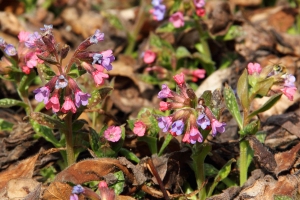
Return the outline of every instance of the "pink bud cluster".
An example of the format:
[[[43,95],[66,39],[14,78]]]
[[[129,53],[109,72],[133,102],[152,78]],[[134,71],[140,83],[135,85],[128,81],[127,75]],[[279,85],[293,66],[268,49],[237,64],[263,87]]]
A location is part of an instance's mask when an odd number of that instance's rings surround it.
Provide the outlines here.
[[[219,122],[208,107],[204,105],[200,98],[198,103],[192,103],[197,102],[197,98],[193,91],[187,87],[185,80],[184,72],[173,77],[179,89],[179,92],[175,92],[170,89],[167,85],[163,84],[162,89],[158,94],[158,98],[163,99],[167,99],[167,101],[160,101],[160,111],[172,110],[174,111],[171,115],[167,116],[162,116],[157,119],[159,128],[164,132],[168,132],[174,136],[178,136],[184,133],[182,141],[188,143],[195,144],[196,142],[203,143],[203,137],[200,130],[212,130],[212,134],[214,137],[218,133],[223,133],[225,130],[225,123]],[[144,130],[145,127],[137,122],[135,125],[135,130]]]
[[[47,63],[56,65],[59,71],[50,80],[46,85],[34,90],[35,98],[38,102],[44,102],[46,109],[51,109],[55,113],[60,111],[64,113],[70,112],[75,113],[80,106],[86,106],[91,95],[82,91],[79,87],[74,79],[70,76],[68,74],[72,65],[81,66],[90,74],[91,74],[97,86],[104,84],[105,79],[109,78],[108,74],[104,73],[104,69],[108,71],[112,69],[111,62],[115,59],[111,50],[108,50],[100,52],[88,51],[87,48],[92,45],[96,44],[104,39],[104,34],[97,30],[96,29],[95,33],[80,44],[66,66],[61,66],[62,61],[66,56],[68,52],[68,47],[58,48],[59,46],[56,42],[52,33],[52,25],[46,26],[40,30],[43,32],[40,34],[36,32],[32,34],[23,33],[19,35],[20,40],[24,43],[26,47],[30,49],[34,56],[34,58],[40,59]],[[62,107],[60,104],[62,101],[63,97],[63,102]]]

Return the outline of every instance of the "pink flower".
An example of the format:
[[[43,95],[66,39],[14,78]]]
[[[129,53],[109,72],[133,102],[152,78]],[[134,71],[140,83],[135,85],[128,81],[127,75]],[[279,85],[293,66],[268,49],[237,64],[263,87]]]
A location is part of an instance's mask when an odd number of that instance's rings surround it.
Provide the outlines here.
[[[145,135],[146,130],[146,126],[142,121],[138,121],[134,123],[133,133],[140,137]]]
[[[193,70],[192,73],[193,79],[191,79],[195,82],[199,80],[197,79],[203,79],[205,77],[206,71],[203,69],[195,69],[197,70]]]
[[[165,111],[169,109],[169,103],[167,102],[161,101],[160,104],[160,108],[158,108],[162,111]]]
[[[50,99],[46,105],[45,104],[46,109],[48,109],[52,108],[53,113],[54,112],[58,112],[60,109],[60,105],[59,100],[58,93],[59,92],[55,91]]]
[[[23,73],[24,72],[26,74],[30,74],[31,68],[30,68],[26,66],[22,66],[21,68]]]
[[[205,6],[205,0],[194,0],[194,4],[196,8],[201,8]]]
[[[70,96],[66,96],[68,97],[65,97],[65,101],[63,105],[61,110],[63,113],[67,113],[68,111],[72,111],[70,112],[74,113],[76,112],[76,108],[75,105]]]
[[[193,127],[191,128],[189,133],[190,137],[189,136],[190,142],[191,144],[195,144],[197,142],[201,143],[203,141],[203,137],[200,132],[196,127]]]
[[[115,198],[115,193],[113,189],[111,189],[108,187],[106,182],[105,181],[101,181],[98,186],[99,191],[100,195],[100,199],[103,200],[114,200]]]
[[[154,62],[156,58],[156,53],[150,50],[146,50],[144,53],[143,59],[146,64],[150,64]]]
[[[251,75],[255,73],[257,74],[261,74],[260,73],[262,69],[259,63],[249,63],[247,67],[249,75]]]
[[[181,73],[174,76],[173,77],[173,78],[178,85],[181,86],[183,86],[181,85],[185,82],[184,79],[184,75],[181,71]]]
[[[19,43],[20,42],[24,42],[28,40],[29,39],[29,35],[32,34],[30,32],[22,31],[18,34]]]
[[[92,75],[97,86],[104,84],[104,79],[110,78],[109,77],[109,75],[102,72],[98,70],[94,70],[96,71],[92,72]]]
[[[285,87],[282,89],[280,89],[283,94],[291,101],[293,101],[293,99],[294,95],[297,90],[297,88],[295,87]]]
[[[205,16],[205,9],[203,8],[197,8],[196,11],[197,16],[201,17]]]
[[[118,126],[110,126],[110,128],[109,126],[105,132],[104,130],[104,136],[108,141],[115,142],[119,141],[121,137],[121,132],[122,132],[120,127]]]
[[[190,136],[189,132],[186,132],[184,135],[183,139],[181,140],[186,143],[190,143]]]
[[[171,15],[170,19],[169,17],[169,22],[171,22],[175,28],[179,28],[183,26],[184,26],[184,20],[182,12],[178,12],[180,11],[177,12]]]

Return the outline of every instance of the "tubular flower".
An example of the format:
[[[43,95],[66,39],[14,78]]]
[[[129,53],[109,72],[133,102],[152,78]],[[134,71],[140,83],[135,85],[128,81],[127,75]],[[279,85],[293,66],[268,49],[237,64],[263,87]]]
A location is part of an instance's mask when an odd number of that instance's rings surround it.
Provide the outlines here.
[[[157,96],[160,98],[167,98],[167,102],[163,101],[160,102],[160,110],[162,111],[169,110],[174,112],[169,116],[157,117],[158,127],[164,132],[168,132],[174,136],[178,136],[184,134],[182,138],[182,142],[194,144],[203,142],[204,139],[200,131],[200,127],[203,130],[212,130],[212,134],[214,137],[218,133],[224,133],[226,124],[218,121],[210,110],[200,98],[197,105],[195,102],[196,96],[192,89],[188,88],[188,87],[184,80],[184,74],[182,73],[176,75],[173,77],[179,89],[178,93],[171,90],[165,85],[162,85],[162,89]]]
[[[140,136],[140,137],[145,135],[146,130],[146,126],[142,121],[138,121],[134,123],[133,133],[138,136]]]
[[[156,58],[156,53],[150,50],[146,50],[143,55],[143,60],[146,64],[150,64],[154,62]]]
[[[68,97],[65,97],[65,101],[63,105],[61,110],[63,113],[67,113],[69,111],[73,112],[71,113],[76,113],[76,108],[74,103],[70,96],[66,96]]]

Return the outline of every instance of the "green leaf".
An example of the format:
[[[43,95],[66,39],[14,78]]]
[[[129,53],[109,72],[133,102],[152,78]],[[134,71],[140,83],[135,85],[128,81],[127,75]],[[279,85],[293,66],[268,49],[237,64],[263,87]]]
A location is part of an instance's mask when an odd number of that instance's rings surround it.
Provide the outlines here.
[[[10,131],[12,130],[14,124],[9,122],[2,119],[0,119],[0,130],[3,131],[3,130]]]
[[[94,152],[98,151],[100,147],[99,143],[100,139],[100,137],[97,133],[93,128],[89,127],[89,140],[91,148]]]
[[[57,140],[53,134],[53,133],[52,129],[49,128],[41,125],[37,122],[32,120],[30,120],[31,123],[35,132],[36,132],[37,136],[42,137],[49,142],[50,142],[57,148],[62,147],[62,144],[61,146],[58,140]]]
[[[64,124],[63,123],[60,119],[56,119],[48,115],[38,112],[32,112],[30,116],[30,118],[31,118],[40,124],[44,126],[46,126],[52,129],[60,129],[65,128]]]
[[[71,67],[70,72],[67,74],[74,79],[75,79],[86,73],[86,70],[82,69],[79,69],[76,64],[73,64]]]
[[[256,134],[260,126],[260,122],[259,120],[255,120],[250,123],[246,125],[244,129],[240,131],[240,134],[243,136],[249,135],[253,135]]]
[[[221,37],[223,41],[226,41],[235,39],[235,38],[240,36],[244,33],[243,32],[241,28],[241,26],[237,25],[232,25],[224,36]]]
[[[157,139],[156,137],[152,137],[147,135],[146,136],[140,137],[139,136],[138,141],[142,141],[147,143],[150,150],[151,154],[157,154]]]
[[[257,110],[254,111],[250,114],[249,115],[247,118],[250,119],[256,115],[269,109],[274,105],[276,104],[279,99],[280,99],[282,94],[280,93],[275,95],[274,95],[263,105]]]
[[[118,195],[123,192],[123,189],[125,185],[125,179],[124,175],[122,171],[117,171],[119,172],[115,172],[114,174],[116,178],[118,181],[117,183],[112,186],[113,189],[114,187],[115,194]]]
[[[213,165],[206,163],[204,163],[205,175],[209,177],[212,176],[216,175],[218,172],[218,171]]]
[[[88,122],[86,120],[82,119],[77,119],[79,120],[75,120],[72,125],[72,129],[74,133],[75,132],[81,130],[84,125],[84,124],[88,124]]]
[[[239,108],[236,97],[235,96],[234,92],[227,84],[224,89],[224,95],[225,103],[228,109],[237,122],[240,128],[241,130],[243,126],[243,125],[241,113],[240,114]]]
[[[36,75],[37,74],[33,71],[31,71],[29,75],[24,75],[22,78],[18,87],[19,92],[22,94],[26,93],[26,97],[27,95],[29,86],[34,79],[35,79]]]
[[[191,53],[187,50],[188,49],[182,46],[181,46],[177,48],[175,54],[176,58],[179,59],[187,57],[191,58]]]
[[[294,200],[294,198],[289,197],[291,196],[279,195],[274,195],[274,200]]]
[[[166,23],[164,24],[163,24],[159,27],[157,28],[156,33],[166,33],[173,32],[175,28],[172,23]]]
[[[249,107],[249,99],[248,82],[248,74],[246,68],[240,77],[238,81],[237,88],[237,93],[241,101],[241,106],[242,104],[243,108],[248,109]]]
[[[171,134],[167,134],[161,147],[159,151],[158,156],[161,156],[163,152],[170,142],[172,140],[173,136]]]
[[[87,106],[88,108],[92,108],[96,106],[98,104],[102,102],[105,98],[113,89],[112,87],[104,87],[97,90],[94,90],[91,95],[91,98],[89,98],[89,102]]]
[[[227,162],[218,173],[214,180],[214,181],[210,188],[208,193],[208,197],[211,196],[215,188],[219,182],[226,178],[229,174],[231,170],[231,164],[236,161],[233,158]]]
[[[127,158],[127,159],[135,162],[138,163],[140,162],[140,159],[132,152],[124,148],[120,148],[119,153]]]
[[[26,109],[28,106],[27,104],[21,101],[13,99],[5,98],[4,99],[0,99],[0,107],[7,108],[14,106],[20,106]]]
[[[48,66],[44,64],[40,64],[39,66],[38,64],[39,70],[39,75],[42,76],[42,79],[49,80],[53,77],[56,76],[55,72],[53,72],[53,70]]]
[[[254,93],[262,96],[266,96],[270,90],[271,86],[272,87],[274,83],[274,78],[270,77],[272,78],[268,78],[258,82],[256,85],[256,86],[252,89],[256,92]]]

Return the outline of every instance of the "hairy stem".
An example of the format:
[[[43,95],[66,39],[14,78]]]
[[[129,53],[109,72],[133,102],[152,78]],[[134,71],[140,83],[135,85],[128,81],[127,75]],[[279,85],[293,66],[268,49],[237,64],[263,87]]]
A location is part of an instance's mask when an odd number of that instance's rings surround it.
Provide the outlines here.
[[[74,146],[73,142],[72,125],[72,113],[69,112],[64,119],[65,120],[66,128],[64,133],[65,133],[66,144],[67,162],[68,166],[73,165],[71,164],[75,163]]]

